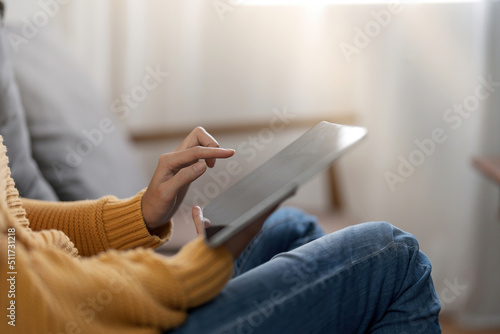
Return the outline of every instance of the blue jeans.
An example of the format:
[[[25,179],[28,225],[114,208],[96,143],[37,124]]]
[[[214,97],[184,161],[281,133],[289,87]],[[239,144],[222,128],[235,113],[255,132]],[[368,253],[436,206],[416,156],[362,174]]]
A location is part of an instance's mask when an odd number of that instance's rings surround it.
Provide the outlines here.
[[[190,311],[186,322],[180,328],[167,332],[172,334],[191,333],[234,333],[238,334],[261,333],[372,333],[382,334],[441,333],[441,328],[438,319],[440,306],[431,277],[431,265],[428,259],[419,249],[417,240],[411,235],[385,222],[375,222],[356,225],[325,236],[315,218],[295,209],[286,208],[277,211],[268,218],[262,230],[235,262],[235,276],[215,299]]]

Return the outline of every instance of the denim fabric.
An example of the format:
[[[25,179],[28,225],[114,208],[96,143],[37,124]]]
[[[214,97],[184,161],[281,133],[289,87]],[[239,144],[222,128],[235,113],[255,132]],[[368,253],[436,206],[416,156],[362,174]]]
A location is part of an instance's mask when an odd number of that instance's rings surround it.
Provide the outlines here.
[[[438,318],[440,306],[431,277],[431,265],[428,259],[420,250],[415,237],[385,222],[375,222],[360,224],[317,238],[322,234],[314,218],[296,210],[287,209],[277,211],[268,220],[262,230],[236,262],[236,275],[214,300],[190,311],[186,322],[183,326],[168,332],[173,334],[190,333],[365,333],[390,334],[441,333]],[[270,240],[280,240],[280,234],[284,242],[269,243]],[[302,241],[306,244],[297,247]]]
[[[260,232],[250,243],[235,262],[234,269],[234,276],[240,275],[247,271],[268,261],[279,253],[286,252],[292,250],[324,235],[325,233],[318,223],[316,217],[307,214],[295,208],[287,207],[276,211],[267,219]]]

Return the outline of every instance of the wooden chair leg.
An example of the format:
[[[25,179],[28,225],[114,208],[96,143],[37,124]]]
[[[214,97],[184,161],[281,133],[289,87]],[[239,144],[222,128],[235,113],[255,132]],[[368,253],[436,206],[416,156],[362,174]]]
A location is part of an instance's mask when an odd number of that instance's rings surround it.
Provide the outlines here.
[[[341,211],[343,207],[340,188],[339,187],[338,178],[337,180],[338,174],[335,165],[333,165],[329,168],[328,173],[328,174],[330,189],[330,199],[331,207],[337,211]]]

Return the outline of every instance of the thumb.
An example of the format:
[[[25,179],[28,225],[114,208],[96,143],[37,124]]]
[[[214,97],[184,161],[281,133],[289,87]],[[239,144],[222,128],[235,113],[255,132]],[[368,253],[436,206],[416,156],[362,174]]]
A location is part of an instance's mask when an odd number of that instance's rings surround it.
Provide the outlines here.
[[[210,226],[210,222],[208,218],[203,217],[202,209],[198,206],[196,206],[192,208],[192,213],[193,221],[194,221],[197,234],[200,235],[204,236],[204,228],[208,228]]]
[[[192,209],[192,216],[196,231],[198,236],[204,234],[203,231],[203,217],[201,208],[198,206],[194,206]]]

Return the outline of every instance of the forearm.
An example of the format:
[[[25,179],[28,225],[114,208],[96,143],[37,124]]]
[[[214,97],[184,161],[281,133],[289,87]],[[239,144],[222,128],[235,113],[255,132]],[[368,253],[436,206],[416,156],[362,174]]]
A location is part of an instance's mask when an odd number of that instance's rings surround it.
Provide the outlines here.
[[[30,224],[31,229],[35,231],[50,229],[56,229],[64,232],[75,245],[81,255],[88,256],[110,249],[126,249],[140,247],[157,247],[168,239],[171,229],[171,222],[159,231],[155,231],[159,235],[151,235],[146,226],[142,216],[141,203],[143,191],[133,197],[123,200],[110,196],[94,200],[71,202],[48,202],[26,199],[22,199]]]

